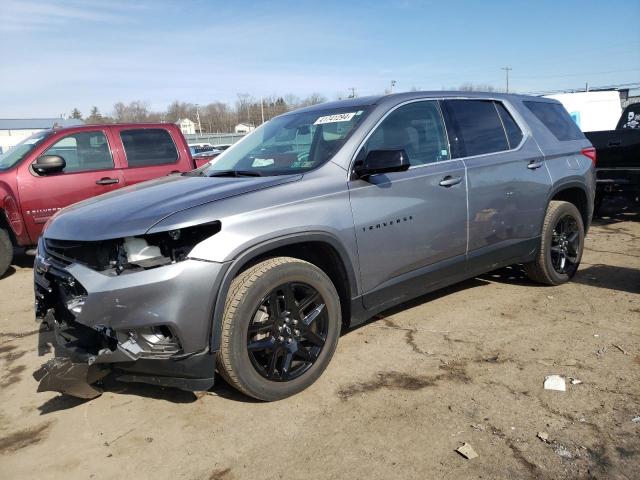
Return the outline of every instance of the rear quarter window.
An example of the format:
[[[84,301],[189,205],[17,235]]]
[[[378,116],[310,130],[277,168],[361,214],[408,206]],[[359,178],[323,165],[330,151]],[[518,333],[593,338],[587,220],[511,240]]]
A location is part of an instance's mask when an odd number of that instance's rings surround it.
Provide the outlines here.
[[[561,104],[547,102],[527,101],[523,101],[524,105],[538,118],[557,139],[561,141],[580,140],[585,138],[584,135]]]
[[[170,164],[175,163],[178,159],[178,154],[177,149],[170,134],[165,129],[135,129],[133,130],[124,130],[120,133],[127,159],[128,167],[137,167]]]

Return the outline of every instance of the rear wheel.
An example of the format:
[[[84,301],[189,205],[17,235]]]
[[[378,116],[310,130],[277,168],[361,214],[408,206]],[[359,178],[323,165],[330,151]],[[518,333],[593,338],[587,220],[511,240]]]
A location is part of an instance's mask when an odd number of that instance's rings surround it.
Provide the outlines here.
[[[581,214],[573,204],[563,201],[551,201],[548,207],[543,226],[538,255],[534,261],[525,265],[525,270],[529,278],[537,282],[550,285],[558,285],[566,282],[574,276],[581,260],[584,244],[584,228]]]
[[[233,281],[225,304],[220,351],[218,355],[218,367],[221,373],[230,384],[242,392],[257,399],[268,401],[281,399],[300,392],[315,382],[327,366],[336,348],[341,324],[341,318],[339,298],[334,285],[324,272],[312,264],[301,260],[287,257],[279,257],[264,261],[246,270]]]
[[[11,263],[13,258],[13,245],[11,241],[10,237],[7,231],[3,229],[0,229],[0,277],[5,274]]]

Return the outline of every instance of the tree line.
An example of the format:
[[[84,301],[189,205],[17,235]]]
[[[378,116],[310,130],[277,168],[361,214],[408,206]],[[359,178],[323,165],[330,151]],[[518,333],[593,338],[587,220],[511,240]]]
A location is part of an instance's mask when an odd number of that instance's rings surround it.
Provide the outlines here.
[[[105,115],[95,106],[91,107],[89,114],[85,116],[78,108],[74,108],[69,116],[75,119],[79,119],[91,124],[118,123],[165,122],[175,123],[180,119],[188,118],[195,123],[197,130],[199,118],[202,132],[232,132],[237,124],[242,123],[257,125],[285,112],[299,108],[325,102],[328,98],[316,93],[303,98],[290,94],[283,96],[271,96],[260,99],[247,94],[238,94],[235,103],[231,104],[218,101],[202,105],[174,100],[165,110],[155,111],[151,109],[148,102],[138,100],[127,103],[121,102],[115,103],[111,112]]]
[[[121,102],[115,103],[111,112],[107,114],[101,113],[96,105],[91,108],[88,116],[84,116],[76,107],[71,111],[70,118],[81,119],[90,124],[117,123],[166,122],[176,123],[179,119],[187,118],[195,123],[197,129],[199,120],[202,132],[219,133],[232,132],[237,124],[244,123],[256,126],[280,114],[299,108],[326,102],[327,98],[321,94],[315,93],[303,98],[290,94],[282,96],[274,95],[262,98],[257,98],[247,93],[239,93],[235,103],[226,103],[218,101],[202,105],[187,102],[175,101],[170,104],[166,110],[158,111],[151,110],[148,102],[138,100],[127,103]],[[487,84],[465,83],[456,88],[447,88],[449,90],[494,92],[501,90]],[[357,96],[356,89],[352,89],[351,94],[345,97],[352,97]],[[338,94],[336,99],[341,99],[344,95]],[[418,90],[412,86],[411,91]]]

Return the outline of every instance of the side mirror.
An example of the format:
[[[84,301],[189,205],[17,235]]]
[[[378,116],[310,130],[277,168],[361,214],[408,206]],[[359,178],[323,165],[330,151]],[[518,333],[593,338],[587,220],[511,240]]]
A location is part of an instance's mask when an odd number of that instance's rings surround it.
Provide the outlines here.
[[[373,150],[369,152],[364,160],[356,163],[354,170],[355,174],[360,178],[365,180],[371,175],[394,172],[407,171],[410,165],[408,156],[405,149],[399,150]]]
[[[44,155],[37,158],[36,163],[35,161],[32,165],[37,174],[44,175],[55,173],[58,173],[64,170],[66,166],[65,160],[61,156],[53,155]]]

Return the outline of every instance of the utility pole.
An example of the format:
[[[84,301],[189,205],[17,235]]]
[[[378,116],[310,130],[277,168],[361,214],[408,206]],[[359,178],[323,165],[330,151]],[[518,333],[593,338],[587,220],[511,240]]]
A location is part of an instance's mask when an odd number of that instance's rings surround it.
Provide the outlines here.
[[[351,88],[347,89],[351,91],[351,93],[348,98],[356,98],[356,91],[355,87],[349,87]]]
[[[202,135],[202,131],[200,118],[199,111],[199,106],[200,105],[196,104],[196,113],[198,125],[198,129],[201,136]]]
[[[260,99],[261,105],[261,113],[262,123],[264,123],[264,110],[263,99],[262,95]]]
[[[508,66],[500,68],[503,70],[505,70],[506,74],[506,93],[509,93],[509,72],[514,69]]]

